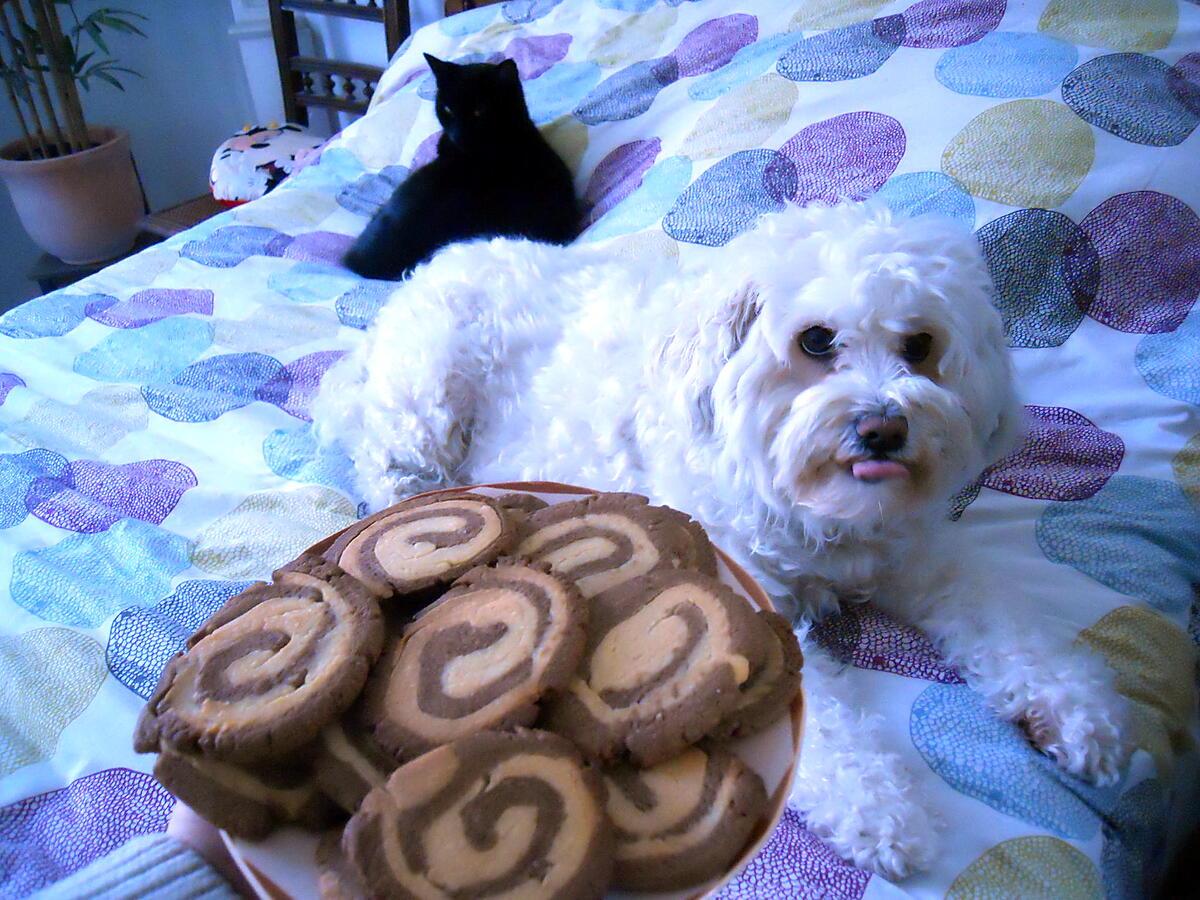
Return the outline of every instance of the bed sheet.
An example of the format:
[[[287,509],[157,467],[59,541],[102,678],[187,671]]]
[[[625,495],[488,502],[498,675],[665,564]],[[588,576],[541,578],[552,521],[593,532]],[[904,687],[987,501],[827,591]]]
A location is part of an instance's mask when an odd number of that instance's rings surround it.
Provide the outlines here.
[[[367,116],[335,137],[275,192],[0,318],[0,896],[22,897],[136,835],[163,829],[172,802],[129,746],[133,720],[167,658],[221,601],[305,545],[361,515],[342,456],[315,446],[307,410],[323,372],[359,340],[390,289],[338,268],[339,255],[397,183],[434,152],[436,126],[422,50],[455,59],[516,59],[532,113],[574,170],[589,211],[583,241],[608,241],[618,253],[690,256],[721,244],[782,203],[877,195],[899,211],[936,210],[974,227],[987,255],[1032,427],[1023,447],[955,499],[952,515],[1007,563],[1015,589],[1035,595],[1052,627],[1105,655],[1134,706],[1137,757],[1120,787],[1099,791],[1064,776],[1008,726],[995,720],[918,633],[897,627],[868,604],[823,627],[822,638],[851,664],[851,674],[947,826],[944,851],[931,871],[895,886],[838,861],[793,811],[725,897],[1138,897],[1159,876],[1169,848],[1195,821],[1197,774],[1194,660],[1200,575],[1200,239],[1200,5],[1182,0],[916,0],[758,0],[510,0],[423,28],[390,65]]]

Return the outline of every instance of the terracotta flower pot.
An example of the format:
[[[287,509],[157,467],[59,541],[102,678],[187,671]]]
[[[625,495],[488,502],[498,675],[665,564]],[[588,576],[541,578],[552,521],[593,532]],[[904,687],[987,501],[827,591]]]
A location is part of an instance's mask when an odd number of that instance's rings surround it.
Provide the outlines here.
[[[142,196],[133,164],[128,133],[117,128],[91,127],[88,133],[95,147],[57,158],[42,160],[24,160],[24,143],[16,140],[0,148],[0,175],[6,183],[23,226],[33,240],[46,251],[71,264],[94,263],[118,257],[134,244],[144,212]]]

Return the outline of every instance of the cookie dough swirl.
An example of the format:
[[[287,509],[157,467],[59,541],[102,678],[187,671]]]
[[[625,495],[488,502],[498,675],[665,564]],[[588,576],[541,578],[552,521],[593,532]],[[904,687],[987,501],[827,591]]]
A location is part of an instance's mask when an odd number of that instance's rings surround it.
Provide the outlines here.
[[[733,739],[749,736],[762,730],[784,715],[801,688],[801,673],[803,657],[798,641],[787,620],[775,612],[759,611],[757,616],[762,624],[767,647],[767,652],[761,665],[755,669],[740,691],[739,702],[713,733],[713,737]]]
[[[663,569],[694,568],[713,576],[716,572],[715,555],[702,529],[686,516],[668,508],[649,506],[647,499],[638,495],[614,493],[593,496],[577,501],[553,505],[529,515],[517,551],[519,556],[548,563],[554,572],[575,582],[585,597],[591,597],[647,573]]]
[[[383,622],[378,605],[359,583],[328,563],[313,559],[299,561],[273,583],[255,585],[230,600],[190,639],[187,650],[171,660],[143,712],[135,735],[135,749],[149,753],[169,746],[187,752],[199,751],[221,759],[250,762],[287,752],[313,740],[324,726],[341,714],[360,692],[383,644]]]
[[[562,898],[572,900],[602,897],[612,868],[612,836],[603,808],[603,789],[597,776],[583,766],[575,749],[559,737],[536,731],[520,731],[515,734],[487,732],[462,739],[434,750],[397,770],[383,787],[371,791],[346,827],[342,847],[371,896],[436,898],[493,897]]]
[[[515,539],[515,526],[496,501],[479,495],[459,494],[448,496],[442,495],[405,502],[382,511],[358,523],[340,536],[327,552],[326,557],[359,580],[380,598],[412,593],[440,584],[447,584],[473,567],[491,562],[510,549]]]
[[[409,625],[401,639],[390,647],[368,683],[362,706],[362,721],[371,725],[381,746],[405,761],[437,746],[481,730],[531,724],[537,714],[537,704],[545,692],[567,685],[583,654],[588,608],[580,594],[568,583],[541,569],[524,563],[504,563],[492,568],[479,568],[462,577],[451,590]]]
[[[639,765],[650,766],[670,758],[714,729],[739,701],[739,689],[762,662],[767,651],[766,638],[750,604],[719,581],[691,571],[660,571],[638,578],[592,598],[588,645],[579,672],[566,690],[546,707],[546,727],[575,741],[588,755],[609,761],[627,750]]]
[[[638,891],[676,890],[701,883],[724,873],[738,856],[767,807],[768,798],[761,778],[731,753],[717,747],[695,747],[650,769],[639,770],[627,765],[606,771],[607,810],[616,838],[614,884],[622,889]]]

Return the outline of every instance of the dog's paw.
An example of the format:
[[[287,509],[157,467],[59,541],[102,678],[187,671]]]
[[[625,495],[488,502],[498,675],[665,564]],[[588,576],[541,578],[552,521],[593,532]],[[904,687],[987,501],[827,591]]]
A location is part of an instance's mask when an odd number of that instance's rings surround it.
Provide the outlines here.
[[[1132,749],[1128,739],[1129,714],[1127,700],[1107,684],[1097,684],[1086,679],[1067,690],[1032,696],[1029,704],[1020,718],[1020,723],[1035,746],[1053,759],[1068,773],[1101,786],[1117,783],[1128,761]]]
[[[938,834],[933,816],[919,801],[911,776],[894,753],[869,752],[842,758],[836,768],[817,766],[815,771],[802,772],[791,797],[805,815],[807,827],[833,848],[839,856],[858,867],[895,881],[928,868],[937,856]]]

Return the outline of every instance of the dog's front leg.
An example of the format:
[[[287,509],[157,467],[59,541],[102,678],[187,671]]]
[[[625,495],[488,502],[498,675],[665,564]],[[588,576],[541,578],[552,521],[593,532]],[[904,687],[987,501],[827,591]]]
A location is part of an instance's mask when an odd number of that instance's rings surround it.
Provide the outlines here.
[[[994,586],[977,582],[952,582],[936,591],[934,599],[891,611],[923,629],[974,690],[978,691],[1001,718],[1020,724],[1036,747],[1054,759],[1065,771],[1101,785],[1116,783],[1129,756],[1128,702],[1114,687],[1114,674],[1102,660],[1088,650],[1048,635],[1048,623],[1039,629],[1038,613],[1009,591],[1001,595]]]
[[[893,880],[927,868],[937,853],[937,833],[933,820],[920,799],[912,777],[897,754],[886,749],[875,717],[866,715],[855,702],[844,668],[813,641],[804,641],[804,681],[807,706],[803,749],[790,801],[805,815],[807,827],[851,863]]]

